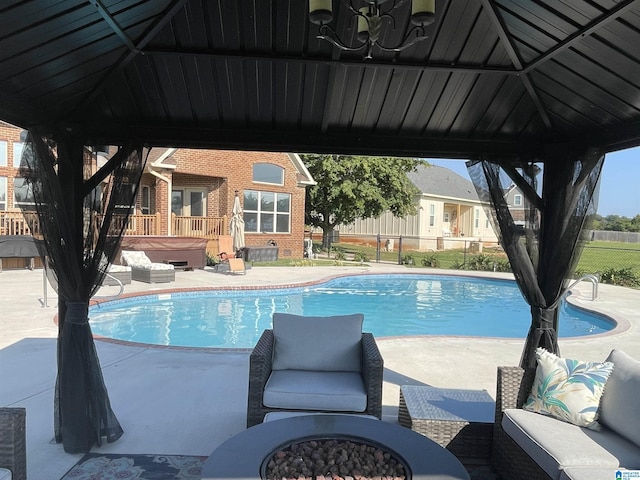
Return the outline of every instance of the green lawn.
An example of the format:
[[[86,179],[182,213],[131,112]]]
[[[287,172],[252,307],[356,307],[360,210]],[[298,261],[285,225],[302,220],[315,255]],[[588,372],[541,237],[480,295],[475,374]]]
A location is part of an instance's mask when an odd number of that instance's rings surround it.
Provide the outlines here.
[[[629,268],[640,276],[640,244],[634,244],[607,242],[590,242],[585,246],[576,270],[581,273],[600,273],[610,269],[622,269]],[[474,265],[480,257],[483,264],[491,266],[496,262],[506,262],[506,255],[500,249],[490,248],[485,248],[480,256],[476,254],[466,253],[462,250],[449,250],[434,252],[417,252],[405,250],[402,253],[402,260],[412,257],[414,267],[424,267],[423,258],[430,267],[434,261],[438,267],[443,269],[460,268],[475,269]],[[275,262],[267,262],[255,263],[256,266],[301,266],[324,265],[359,265],[361,262],[353,262],[354,256],[364,255],[364,262],[371,263],[376,261],[376,249],[370,246],[347,243],[337,243],[332,245],[333,249],[331,257],[327,257],[327,251],[322,251],[318,242],[314,247],[314,251],[319,252],[314,260],[282,259]],[[399,263],[398,250],[392,252],[380,251],[380,261]],[[336,252],[342,252],[344,259],[336,262],[335,258]]]

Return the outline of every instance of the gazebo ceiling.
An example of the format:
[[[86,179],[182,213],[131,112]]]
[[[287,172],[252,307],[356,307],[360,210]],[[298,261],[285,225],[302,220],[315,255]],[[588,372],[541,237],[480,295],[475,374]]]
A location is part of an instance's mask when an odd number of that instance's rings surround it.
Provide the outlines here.
[[[604,147],[607,151],[640,145],[640,0],[436,0],[436,21],[426,29],[430,38],[398,54],[374,50],[374,59],[364,61],[362,53],[342,52],[317,37],[319,27],[309,22],[307,0],[7,0],[0,7],[0,119],[24,127],[40,127],[44,132],[61,128],[76,132],[88,143],[118,143],[135,136],[151,145],[307,152],[343,152],[385,155],[459,157],[530,152],[552,144],[571,143]],[[382,44],[397,44],[408,28],[410,4],[394,11],[396,30],[386,23],[381,34]],[[333,0],[334,26],[342,37],[356,42],[347,7]]]

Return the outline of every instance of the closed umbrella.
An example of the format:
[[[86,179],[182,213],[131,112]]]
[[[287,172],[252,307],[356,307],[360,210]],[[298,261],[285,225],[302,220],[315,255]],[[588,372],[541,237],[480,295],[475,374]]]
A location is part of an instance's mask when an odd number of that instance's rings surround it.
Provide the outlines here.
[[[245,247],[244,234],[244,227],[245,223],[242,217],[242,210],[239,198],[236,194],[234,201],[230,223],[230,233],[232,237],[232,243],[234,251],[237,251]]]

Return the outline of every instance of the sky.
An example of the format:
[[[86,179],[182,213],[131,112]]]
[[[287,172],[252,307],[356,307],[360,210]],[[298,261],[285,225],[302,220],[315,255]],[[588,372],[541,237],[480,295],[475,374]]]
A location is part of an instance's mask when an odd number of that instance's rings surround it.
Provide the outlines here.
[[[601,216],[616,215],[632,218],[640,213],[640,147],[611,153],[606,155],[601,178],[600,191],[597,211]],[[467,179],[469,178],[464,160],[427,159],[430,163],[450,169]]]

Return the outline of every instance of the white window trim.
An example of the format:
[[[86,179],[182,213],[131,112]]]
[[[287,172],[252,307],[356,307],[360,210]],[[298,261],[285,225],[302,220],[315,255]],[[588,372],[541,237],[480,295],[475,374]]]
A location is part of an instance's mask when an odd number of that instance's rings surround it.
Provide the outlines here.
[[[523,204],[523,196],[520,194],[514,194],[514,206],[522,206]]]
[[[8,163],[8,156],[9,158],[8,151],[8,142],[4,140],[0,140],[0,144],[4,144],[4,157],[0,156],[0,167],[4,167],[9,166]]]
[[[0,176],[0,180],[4,180],[4,182],[0,182],[0,192],[0,197],[4,197],[3,201],[4,205],[2,208],[0,205],[0,211],[6,211],[7,209],[7,199],[8,181],[6,176]],[[1,188],[2,187],[2,183],[4,183],[3,188]]]
[[[244,194],[252,192],[257,193],[258,197],[257,201],[258,209],[254,210],[245,208],[242,213],[256,214],[257,230],[255,231],[247,231],[247,233],[262,233],[278,235],[284,235],[291,234],[292,202],[292,197],[291,193],[254,190],[245,190]],[[265,232],[260,229],[262,211],[260,207],[261,205],[261,198],[263,193],[274,195],[274,211],[266,211],[263,213],[274,214],[273,231]],[[277,207],[278,195],[286,195],[289,200],[289,208],[288,212],[278,212]],[[279,215],[288,217],[287,232],[280,232],[276,231],[277,221]]]
[[[285,182],[285,168],[277,164],[272,163],[268,162],[258,162],[253,164],[252,169],[252,183],[256,184],[267,185],[271,185],[284,186]],[[270,182],[262,180],[255,180],[255,169],[256,165],[269,165],[278,168],[281,174],[281,181],[278,183],[274,182]]]
[[[173,196],[173,192],[180,191],[182,192],[182,214],[179,216],[191,216],[191,205],[190,201],[192,193],[201,193],[203,201],[203,213],[202,217],[206,217],[207,207],[207,189],[203,187],[198,188],[186,187],[187,188],[178,187],[174,187],[171,193]]]

